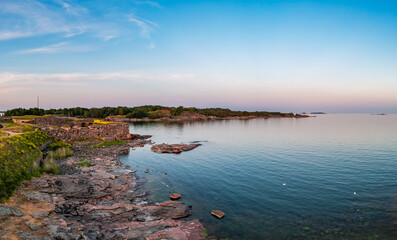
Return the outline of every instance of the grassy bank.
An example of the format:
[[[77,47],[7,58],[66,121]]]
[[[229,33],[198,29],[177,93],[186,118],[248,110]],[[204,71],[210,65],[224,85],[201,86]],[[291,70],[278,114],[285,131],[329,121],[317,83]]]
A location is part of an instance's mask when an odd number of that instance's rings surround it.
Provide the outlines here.
[[[36,170],[39,170],[34,166],[34,162],[43,154],[36,148],[41,146],[50,140],[50,137],[38,129],[37,131],[29,132],[12,136],[0,138],[0,201],[2,201],[9,197],[13,191],[22,181],[40,173]]]

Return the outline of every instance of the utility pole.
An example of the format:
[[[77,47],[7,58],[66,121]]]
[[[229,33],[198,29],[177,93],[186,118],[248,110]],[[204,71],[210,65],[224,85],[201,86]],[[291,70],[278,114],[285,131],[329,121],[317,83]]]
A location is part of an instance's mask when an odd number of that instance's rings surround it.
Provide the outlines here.
[[[37,96],[37,107],[39,110],[39,96]]]

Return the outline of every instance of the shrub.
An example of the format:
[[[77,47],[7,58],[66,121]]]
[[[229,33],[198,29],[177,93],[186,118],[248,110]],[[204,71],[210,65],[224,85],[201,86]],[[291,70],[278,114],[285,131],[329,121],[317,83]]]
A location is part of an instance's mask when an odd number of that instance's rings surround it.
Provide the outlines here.
[[[9,197],[17,186],[24,180],[37,175],[37,166],[34,165],[35,161],[39,158],[42,153],[36,147],[42,145],[49,140],[49,136],[39,130],[36,131],[7,137],[0,138],[0,201],[2,201]]]
[[[72,145],[65,142],[61,140],[54,140],[49,147],[49,148],[50,151],[54,151],[60,148],[71,148],[72,146]]]
[[[50,151],[42,163],[42,168],[43,172],[48,173],[56,174],[60,174],[60,167],[56,160],[60,160],[68,157],[73,155],[73,151],[70,148],[66,147],[61,147],[54,151]]]
[[[47,173],[58,174],[60,173],[60,167],[57,163],[55,158],[54,158],[53,154],[49,154],[43,161],[42,164],[42,168],[43,172]]]
[[[91,166],[91,161],[87,160],[84,161],[77,164],[82,167]]]
[[[57,160],[60,160],[68,157],[73,155],[73,150],[69,149],[71,148],[64,147],[62,148],[60,148],[55,151],[51,152],[49,152],[48,156],[52,155],[51,156],[51,157]]]
[[[100,119],[95,119],[94,122],[94,124],[101,125],[107,125],[113,122],[98,120]]]

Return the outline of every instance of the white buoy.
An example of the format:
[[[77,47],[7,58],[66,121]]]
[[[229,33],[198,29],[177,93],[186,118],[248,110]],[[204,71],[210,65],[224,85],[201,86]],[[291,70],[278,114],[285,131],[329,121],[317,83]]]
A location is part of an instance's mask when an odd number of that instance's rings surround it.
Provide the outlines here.
[[[286,186],[286,183],[283,183],[283,186]]]
[[[356,195],[356,192],[354,192],[354,195]]]

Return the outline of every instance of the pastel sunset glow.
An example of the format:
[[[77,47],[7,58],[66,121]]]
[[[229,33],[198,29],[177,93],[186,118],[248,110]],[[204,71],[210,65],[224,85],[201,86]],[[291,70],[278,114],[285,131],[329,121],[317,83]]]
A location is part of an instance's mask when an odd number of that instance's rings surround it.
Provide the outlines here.
[[[231,109],[294,112],[322,111],[336,113],[397,113],[397,2],[384,0],[285,1],[281,0],[255,1],[150,1],[127,0],[123,1],[33,0],[0,0],[0,110],[22,107],[28,108],[36,106],[36,97],[40,96],[41,108],[121,106],[135,106],[153,104],[169,106],[226,107]]]

